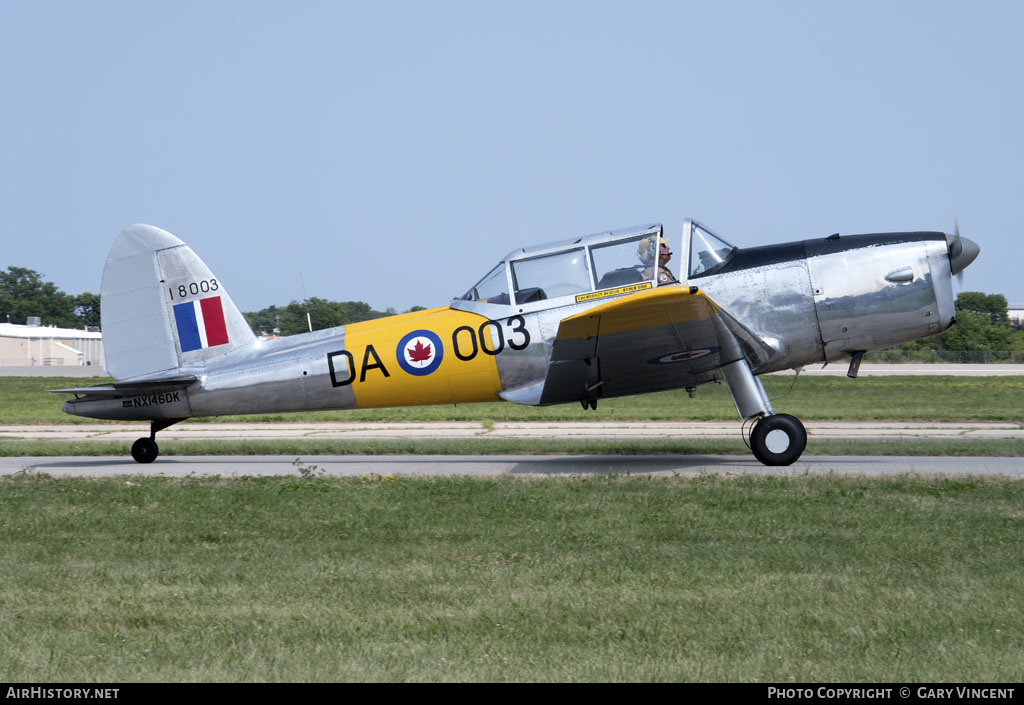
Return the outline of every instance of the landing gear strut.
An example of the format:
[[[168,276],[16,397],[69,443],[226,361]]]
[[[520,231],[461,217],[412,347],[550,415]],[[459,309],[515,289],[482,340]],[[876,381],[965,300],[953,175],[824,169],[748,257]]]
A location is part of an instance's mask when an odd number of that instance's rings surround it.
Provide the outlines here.
[[[156,442],[156,433],[176,423],[186,419],[161,419],[151,421],[150,433],[149,437],[140,438],[133,443],[131,450],[131,454],[134,460],[139,463],[151,463],[159,456],[159,448]]]
[[[794,463],[806,448],[807,435],[803,424],[796,418],[787,414],[775,414],[759,378],[753,375],[745,358],[722,367],[731,394],[741,417],[745,419],[757,418],[749,437],[751,450],[756,458],[767,466],[785,466]]]

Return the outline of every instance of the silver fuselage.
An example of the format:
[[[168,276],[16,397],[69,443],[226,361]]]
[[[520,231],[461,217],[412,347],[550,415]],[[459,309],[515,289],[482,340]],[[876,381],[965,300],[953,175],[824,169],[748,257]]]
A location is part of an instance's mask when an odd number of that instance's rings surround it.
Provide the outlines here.
[[[144,390],[132,398],[103,399],[85,398],[66,402],[65,412],[94,418],[151,420],[211,416],[507,400],[527,404],[549,404],[581,400],[576,390],[542,389],[551,364],[553,345],[562,320],[607,302],[608,296],[580,302],[578,294],[522,302],[455,300],[450,306],[282,338],[255,341],[220,357],[209,357],[200,365],[180,367],[179,374],[196,376],[196,382],[175,391]],[[768,353],[751,366],[756,374],[839,360],[858,352],[876,350],[943,331],[953,323],[954,313],[947,237],[937,231],[834,237],[735,250],[719,266],[660,286],[700,288],[766,346]],[[415,329],[437,330],[449,348],[445,355],[489,356],[472,370],[479,383],[464,380],[459,367],[441,368],[432,394],[405,397],[386,391],[401,375],[391,357],[396,337]],[[595,396],[611,396],[694,386],[724,378],[720,366],[679,373],[651,374],[627,390],[608,386]],[[571,249],[592,261],[591,249],[625,236],[618,230],[541,248],[514,251],[506,259],[509,292],[515,287],[511,265]],[[686,221],[680,269],[688,262],[689,232],[695,223]],[[588,273],[590,290],[601,292],[595,273]],[[646,226],[629,233],[661,232],[660,226]]]

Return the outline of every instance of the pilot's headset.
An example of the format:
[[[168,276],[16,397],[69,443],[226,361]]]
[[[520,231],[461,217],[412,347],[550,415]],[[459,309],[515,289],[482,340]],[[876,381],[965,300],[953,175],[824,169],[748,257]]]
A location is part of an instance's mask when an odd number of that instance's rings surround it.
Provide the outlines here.
[[[642,263],[649,266],[654,264],[657,260],[659,244],[657,235],[652,235],[639,241],[637,251],[638,257]]]

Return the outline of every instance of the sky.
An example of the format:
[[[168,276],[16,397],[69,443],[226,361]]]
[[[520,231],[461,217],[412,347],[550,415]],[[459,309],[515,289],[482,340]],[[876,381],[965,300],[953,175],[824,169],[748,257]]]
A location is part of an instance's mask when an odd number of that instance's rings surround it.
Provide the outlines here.
[[[983,249],[965,275],[964,290],[1004,294],[1010,302],[1024,302],[1021,237],[1024,190],[1024,3],[912,1],[604,2],[600,0],[344,2],[3,0],[0,14],[0,265],[33,268],[68,293],[98,292],[106,255],[119,230],[138,221],[162,227],[188,243],[220,279],[243,312],[310,297],[365,301],[377,309],[443,305],[469,287],[514,248],[644,223],[661,222],[676,244],[684,218],[696,218],[739,247],[842,234],[954,229],[954,222]]]

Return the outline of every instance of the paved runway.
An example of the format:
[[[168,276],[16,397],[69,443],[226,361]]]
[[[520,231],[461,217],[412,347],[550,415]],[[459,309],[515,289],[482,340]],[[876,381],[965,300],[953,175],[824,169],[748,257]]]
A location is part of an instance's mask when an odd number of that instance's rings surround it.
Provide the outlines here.
[[[46,457],[0,458],[0,475],[23,473],[42,473],[62,477],[106,477],[139,475],[240,477],[245,476],[300,476],[300,468],[319,476],[482,476],[515,475],[539,476],[605,474],[704,476],[709,475],[757,475],[800,476],[809,474],[878,475],[909,474],[950,476],[985,475],[1024,478],[1024,457],[984,457],[806,456],[790,467],[769,469],[747,456],[700,456],[658,455],[636,456],[592,455],[588,456],[305,456],[298,466],[293,456],[163,456],[151,465],[141,465],[126,457]]]
[[[544,438],[620,440],[682,438],[740,438],[741,423],[738,419],[725,421],[618,422],[614,421],[588,422],[537,421],[533,422],[372,422],[292,423],[185,423],[172,426],[158,433],[158,442],[178,440],[280,440],[369,439]],[[997,422],[862,422],[804,421],[810,439],[975,439],[1024,439],[1024,431],[1019,423]],[[132,441],[149,433],[146,423],[122,424],[0,425],[0,438],[6,439],[80,442],[95,441]]]
[[[384,475],[532,475],[613,473],[698,475],[707,474],[795,474],[831,472],[874,475],[898,473],[1024,475],[1024,458],[875,457],[806,455],[795,465],[780,469],[768,469],[749,456],[613,455],[567,456],[309,456],[302,459],[304,468],[339,476]],[[159,433],[160,442],[179,440],[499,438],[637,439],[642,438],[738,438],[740,424],[732,422],[499,422],[381,423],[377,422],[238,424],[195,423],[176,425]],[[144,474],[245,476],[250,475],[298,475],[295,456],[163,456],[151,465],[139,465],[126,456],[0,458],[0,474],[12,474],[29,470],[64,476],[108,476]],[[807,422],[809,439],[841,438],[856,439],[939,438],[952,439],[1024,439],[1024,429],[1014,423],[955,422]],[[144,424],[70,424],[53,426],[0,426],[0,438],[58,440],[66,442],[131,441],[145,434]]]

